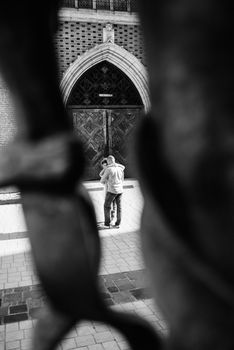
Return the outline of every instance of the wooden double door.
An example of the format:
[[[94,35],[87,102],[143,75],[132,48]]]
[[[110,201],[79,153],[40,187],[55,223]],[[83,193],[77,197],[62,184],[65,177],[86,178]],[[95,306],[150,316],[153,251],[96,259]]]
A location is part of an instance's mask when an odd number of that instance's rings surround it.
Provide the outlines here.
[[[128,156],[128,152],[131,142],[133,132],[142,112],[142,108],[106,109],[82,109],[69,106],[69,112],[73,119],[75,131],[83,143],[87,162],[87,166],[85,176],[85,180],[90,180],[99,179],[99,173],[101,170],[100,163],[102,158],[110,154],[114,156],[117,162],[126,166],[125,177],[135,177],[131,172],[131,161]]]

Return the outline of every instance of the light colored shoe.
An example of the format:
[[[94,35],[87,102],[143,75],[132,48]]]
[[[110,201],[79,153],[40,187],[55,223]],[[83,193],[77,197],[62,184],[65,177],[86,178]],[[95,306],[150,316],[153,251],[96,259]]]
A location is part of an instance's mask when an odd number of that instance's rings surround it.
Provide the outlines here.
[[[99,230],[106,229],[110,229],[111,227],[111,225],[106,225],[103,223],[99,223],[98,222],[97,227]]]
[[[98,230],[102,230],[109,229],[112,227],[109,225],[99,225],[97,226]]]

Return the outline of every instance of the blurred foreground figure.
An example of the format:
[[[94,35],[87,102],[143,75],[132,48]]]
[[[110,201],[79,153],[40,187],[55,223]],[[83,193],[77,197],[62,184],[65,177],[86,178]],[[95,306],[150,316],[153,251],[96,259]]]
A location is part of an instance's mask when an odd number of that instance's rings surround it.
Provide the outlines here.
[[[169,326],[170,333],[167,343],[167,349],[189,350],[212,349],[234,349],[233,325],[234,321],[234,101],[234,49],[233,2],[226,0],[214,0],[210,1],[196,0],[161,1],[139,0],[140,11],[147,54],[152,108],[150,114],[145,117],[138,133],[137,144],[138,165],[145,202],[142,224],[142,239],[145,262],[149,269],[155,298]]]
[[[24,211],[36,267],[41,281],[48,298],[48,307],[38,321],[32,346],[32,350],[54,350],[63,336],[80,320],[90,320],[106,322],[121,331],[133,350],[143,350],[146,341],[149,349],[159,349],[159,340],[150,325],[139,317],[113,311],[105,306],[99,290],[97,277],[100,260],[100,242],[96,226],[95,213],[88,194],[80,183],[84,167],[84,163],[82,146],[72,132],[72,126],[65,111],[60,93],[57,72],[57,64],[53,44],[53,36],[57,23],[58,2],[54,0],[38,2],[39,7],[34,7],[31,0],[2,1],[0,5],[0,70],[12,93],[16,105],[18,129],[19,130],[16,141],[0,154],[0,186],[15,184],[21,189]]]

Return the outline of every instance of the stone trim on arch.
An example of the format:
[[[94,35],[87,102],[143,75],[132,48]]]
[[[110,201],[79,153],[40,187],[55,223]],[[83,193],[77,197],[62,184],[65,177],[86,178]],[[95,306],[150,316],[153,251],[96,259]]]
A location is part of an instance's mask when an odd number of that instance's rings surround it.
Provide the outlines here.
[[[82,55],[78,57],[74,63],[72,63],[65,73],[63,77],[60,85],[62,94],[65,102],[66,103],[71,92],[73,87],[78,79],[89,69],[100,62],[105,60],[113,64],[123,71],[131,80],[136,87],[140,95],[146,112],[149,111],[150,105],[149,93],[148,84],[148,78],[147,74],[146,69],[142,63],[133,55],[123,48],[113,43],[103,43],[89,50]]]

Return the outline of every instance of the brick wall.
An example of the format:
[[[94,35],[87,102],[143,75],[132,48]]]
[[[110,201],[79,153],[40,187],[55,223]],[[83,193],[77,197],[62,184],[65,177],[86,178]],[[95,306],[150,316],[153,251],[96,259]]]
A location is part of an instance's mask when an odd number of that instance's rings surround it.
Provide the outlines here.
[[[60,70],[61,75],[69,68],[70,64],[74,62],[77,58],[88,50],[103,42],[103,28],[106,24],[100,23],[70,22],[66,21],[60,23],[59,29],[55,39],[55,43],[57,54],[59,58]],[[134,55],[144,64],[145,62],[142,35],[139,25],[114,24],[115,38],[115,43],[118,45],[123,47]]]
[[[142,33],[140,28],[139,25],[116,25],[114,26],[115,30],[115,43],[120,46],[124,47],[124,48],[135,56],[145,65],[145,57],[144,53],[143,42]]]
[[[55,46],[58,57],[61,77],[64,72],[66,71],[70,64],[74,62],[80,54],[81,55],[93,47],[103,42],[103,27],[106,25],[102,23],[71,22],[66,21],[60,23],[59,29],[55,39]],[[12,139],[16,133],[16,126],[14,114],[14,110],[9,92],[0,75],[0,147],[2,147],[12,140]],[[144,54],[141,31],[139,25],[114,24],[115,36],[115,43],[123,47],[134,55],[144,64]]]
[[[0,147],[4,147],[6,144],[12,140],[16,132],[15,114],[10,94],[5,83],[0,76]]]

